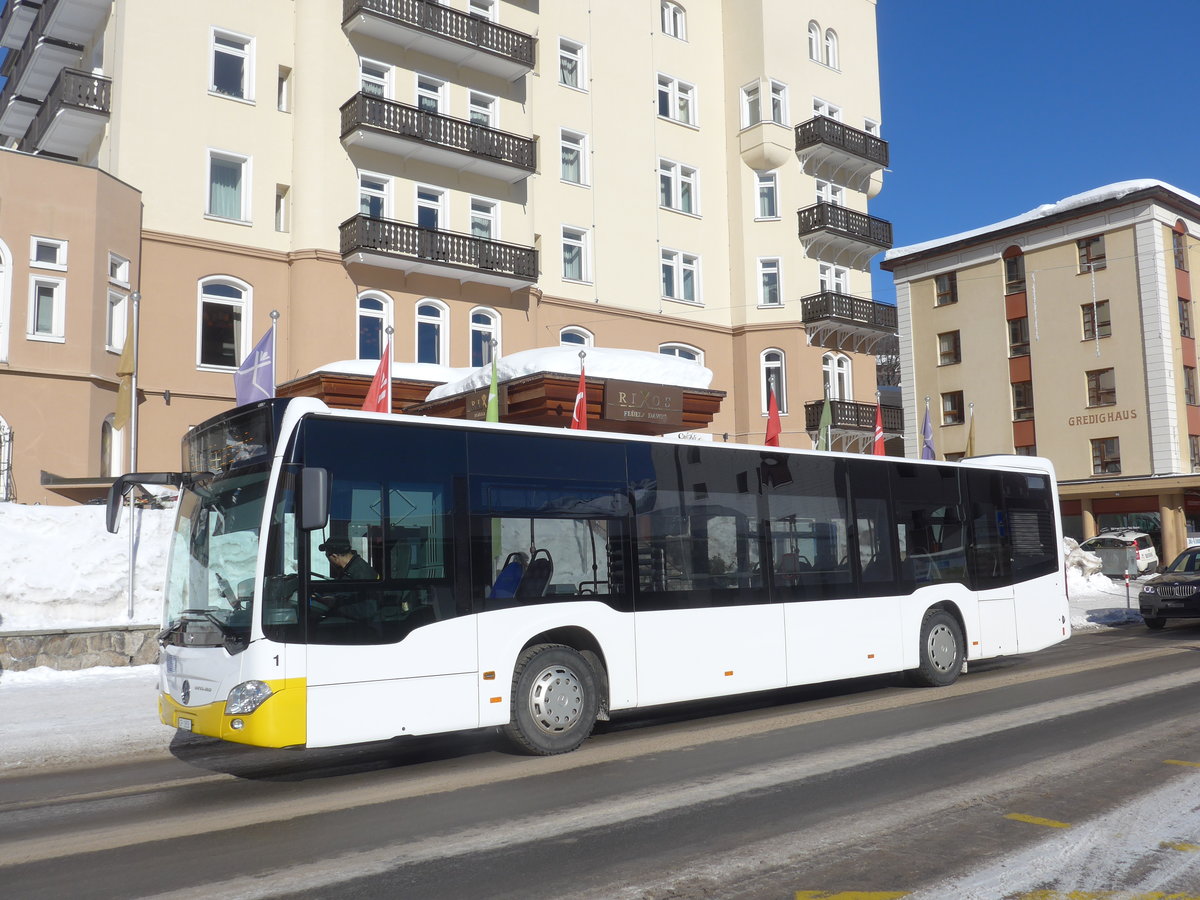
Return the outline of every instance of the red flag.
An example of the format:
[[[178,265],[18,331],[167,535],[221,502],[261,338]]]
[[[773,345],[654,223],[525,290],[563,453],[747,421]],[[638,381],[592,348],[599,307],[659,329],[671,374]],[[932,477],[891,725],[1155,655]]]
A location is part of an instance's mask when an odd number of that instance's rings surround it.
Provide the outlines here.
[[[581,365],[581,372],[578,384],[570,429],[587,430],[587,406],[585,373]]]
[[[779,440],[782,430],[778,405],[773,390],[768,387],[768,412],[765,441],[766,446],[779,446]]]
[[[389,340],[386,345],[376,372],[368,390],[362,406],[363,411],[391,413],[391,353]]]
[[[886,455],[885,452],[881,410],[880,406],[877,402],[874,435],[873,455]]]

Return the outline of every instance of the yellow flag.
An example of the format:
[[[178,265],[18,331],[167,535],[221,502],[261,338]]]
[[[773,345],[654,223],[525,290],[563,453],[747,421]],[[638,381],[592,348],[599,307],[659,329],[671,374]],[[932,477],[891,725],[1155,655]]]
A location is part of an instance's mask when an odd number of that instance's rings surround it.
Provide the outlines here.
[[[117,397],[116,410],[113,422],[113,427],[118,430],[124,429],[132,416],[132,406],[135,401],[133,397],[132,382],[136,366],[135,340],[133,334],[127,334],[123,350],[117,366],[116,373],[120,378],[120,382]]]

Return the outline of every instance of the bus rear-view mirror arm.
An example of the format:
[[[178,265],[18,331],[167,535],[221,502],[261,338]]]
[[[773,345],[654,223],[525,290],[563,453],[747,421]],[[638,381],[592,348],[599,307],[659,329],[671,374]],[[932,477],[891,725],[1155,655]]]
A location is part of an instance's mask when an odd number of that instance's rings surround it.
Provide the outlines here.
[[[198,473],[160,472],[158,473],[129,473],[118,477],[109,490],[106,511],[106,527],[109,532],[115,534],[118,530],[120,509],[124,498],[135,485],[172,485],[178,487],[189,486],[212,477],[212,473],[206,472]]]

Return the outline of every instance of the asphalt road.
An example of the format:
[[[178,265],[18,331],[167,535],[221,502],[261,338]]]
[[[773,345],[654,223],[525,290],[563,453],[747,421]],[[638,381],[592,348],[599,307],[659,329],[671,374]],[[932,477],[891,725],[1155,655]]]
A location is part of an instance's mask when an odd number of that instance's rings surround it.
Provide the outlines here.
[[[0,881],[6,896],[25,898],[234,897],[564,898],[719,898],[912,897],[916,898],[1101,897],[1115,890],[1200,897],[1200,626],[1173,626],[1160,633],[1127,627],[1083,636],[1041,653],[980,664],[950,689],[911,689],[895,679],[868,679],[617,716],[576,753],[546,759],[515,756],[491,733],[413,739],[339,750],[260,751],[192,737],[177,739],[166,757],[101,768],[24,774],[0,780]]]

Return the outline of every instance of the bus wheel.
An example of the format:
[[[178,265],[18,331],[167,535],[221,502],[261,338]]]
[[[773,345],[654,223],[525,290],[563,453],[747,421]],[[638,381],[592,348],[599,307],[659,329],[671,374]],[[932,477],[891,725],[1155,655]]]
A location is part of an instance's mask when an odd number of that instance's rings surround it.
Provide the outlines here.
[[[954,616],[942,609],[935,608],[927,611],[921,624],[920,637],[919,667],[909,673],[912,681],[920,686],[944,686],[953,683],[960,673],[964,657],[964,642],[960,626]]]
[[[1166,621],[1164,617],[1144,617],[1144,623],[1150,630],[1159,630],[1165,628]]]
[[[575,750],[590,734],[597,718],[598,696],[595,676],[588,662],[576,651],[563,645],[541,644],[526,649],[517,660],[513,678],[511,719],[505,730],[506,735],[520,749],[533,755],[551,755]]]

